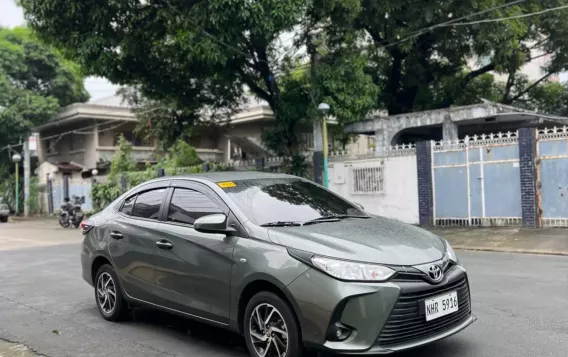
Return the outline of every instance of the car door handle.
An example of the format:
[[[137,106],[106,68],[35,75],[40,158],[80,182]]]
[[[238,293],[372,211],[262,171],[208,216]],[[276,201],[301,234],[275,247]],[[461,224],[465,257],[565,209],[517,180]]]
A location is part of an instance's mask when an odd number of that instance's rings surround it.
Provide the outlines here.
[[[166,240],[161,240],[156,242],[156,246],[161,249],[168,250],[173,248],[173,244],[170,242]]]
[[[111,238],[115,239],[119,240],[117,239],[121,239],[123,238],[123,234],[121,232],[115,231],[111,231],[110,235],[111,237]]]

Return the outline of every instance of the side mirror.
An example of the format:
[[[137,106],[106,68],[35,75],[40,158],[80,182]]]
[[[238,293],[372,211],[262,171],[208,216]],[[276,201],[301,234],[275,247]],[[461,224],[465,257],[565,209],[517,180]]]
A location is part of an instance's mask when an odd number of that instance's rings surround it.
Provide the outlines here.
[[[365,210],[364,206],[358,203],[353,202],[354,205],[360,209],[360,210],[365,211]]]
[[[227,217],[223,214],[213,214],[198,218],[194,223],[194,229],[199,232],[204,233],[221,234],[232,235],[236,234],[236,229],[227,226]]]

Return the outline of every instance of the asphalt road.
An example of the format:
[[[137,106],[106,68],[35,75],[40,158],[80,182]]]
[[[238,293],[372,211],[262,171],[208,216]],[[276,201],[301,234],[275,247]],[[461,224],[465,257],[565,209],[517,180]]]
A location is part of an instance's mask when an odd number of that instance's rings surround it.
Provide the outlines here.
[[[81,278],[79,260],[79,246],[80,234],[74,230],[63,230],[47,224],[26,228],[21,223],[0,226],[0,339],[21,343],[40,354],[53,357],[67,356],[78,357],[94,356],[121,357],[168,356],[217,357],[247,356],[240,337],[219,329],[166,314],[143,309],[135,310],[132,320],[117,324],[104,321],[99,315],[95,305],[93,291]],[[568,349],[568,257],[471,252],[458,252],[459,257],[468,269],[471,282],[473,309],[479,320],[466,330],[457,335],[429,346],[397,355],[401,357],[419,356],[428,357],[481,357],[566,356]]]

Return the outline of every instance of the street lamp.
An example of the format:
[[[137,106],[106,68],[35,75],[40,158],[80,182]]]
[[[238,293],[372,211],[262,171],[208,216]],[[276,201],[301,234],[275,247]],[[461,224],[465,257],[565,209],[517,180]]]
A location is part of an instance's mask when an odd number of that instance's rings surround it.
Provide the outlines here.
[[[16,153],[12,156],[12,160],[15,164],[15,177],[16,181],[15,196],[15,207],[16,215],[19,215],[19,163],[21,162],[22,158],[20,154]]]
[[[318,109],[322,114],[322,125],[323,147],[324,173],[323,183],[326,188],[328,187],[328,146],[327,123],[327,113],[329,112],[330,108],[329,104],[325,103],[321,103],[318,105]]]
[[[99,173],[97,169],[96,168],[91,170],[92,179],[92,183],[95,184],[96,182],[96,177],[98,174]]]

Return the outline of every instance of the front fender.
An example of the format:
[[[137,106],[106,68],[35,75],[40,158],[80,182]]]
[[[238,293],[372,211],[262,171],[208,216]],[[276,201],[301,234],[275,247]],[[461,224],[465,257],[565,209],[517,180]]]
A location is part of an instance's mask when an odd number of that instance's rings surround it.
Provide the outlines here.
[[[286,297],[300,321],[302,320],[297,303],[292,295],[288,290],[287,286],[310,268],[289,255],[285,247],[269,242],[261,240],[249,239],[240,239],[237,243],[233,254],[235,263],[231,275],[231,312],[230,325],[235,331],[239,331],[239,301],[246,288],[251,284],[260,281],[268,283],[274,286],[282,292]]]

